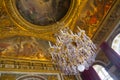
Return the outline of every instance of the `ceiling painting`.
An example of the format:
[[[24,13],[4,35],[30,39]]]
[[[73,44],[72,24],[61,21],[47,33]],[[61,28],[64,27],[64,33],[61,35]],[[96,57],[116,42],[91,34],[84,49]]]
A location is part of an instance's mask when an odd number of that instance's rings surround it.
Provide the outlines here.
[[[8,38],[0,40],[0,57],[6,57],[17,58],[28,59],[47,60],[48,57],[45,57],[47,53],[47,50],[48,46],[46,41],[44,41],[31,37],[19,37],[21,36],[17,37],[19,36],[16,37]]]
[[[85,6],[82,11],[81,11],[79,20],[77,21],[77,25],[81,26],[79,27],[85,30],[87,34],[91,37],[95,34],[96,30],[98,29],[100,24],[104,19],[104,18],[107,14],[109,10],[112,6],[114,4],[115,0],[88,0]],[[75,29],[76,31],[76,28]]]
[[[82,7],[82,11],[78,12],[79,10],[77,2],[81,0],[4,0],[5,2],[6,7],[4,10],[9,14],[4,13],[4,15],[0,16],[0,34],[1,32],[0,37],[2,36],[4,37],[2,39],[0,38],[0,57],[11,58],[25,59],[36,60],[48,60],[49,56],[48,51],[47,51],[49,46],[47,41],[44,41],[36,38],[40,38],[45,40],[54,41],[54,37],[52,37],[50,36],[57,32],[56,31],[60,29],[60,27],[52,25],[50,24],[54,24],[54,22],[61,20],[62,22],[62,19],[65,15],[65,21],[63,18],[63,22],[67,22],[65,23],[69,26],[75,25],[73,24],[76,23],[76,25],[80,26],[81,29],[85,30],[87,35],[92,38],[99,28],[101,23],[103,22],[109,11],[113,6],[113,5],[116,0],[82,0],[84,1],[82,2],[87,1],[85,5],[85,6]],[[3,39],[5,37],[2,35],[7,35],[5,36],[10,37],[10,35],[21,35],[21,38],[20,36],[19,36],[8,38]],[[23,36],[33,36],[31,37],[22,37]],[[74,5],[71,8],[72,1]],[[76,28],[75,26],[74,31],[78,30]],[[66,12],[68,16],[66,18]],[[15,4],[14,6],[11,4]],[[15,29],[13,28],[11,27],[15,27]],[[12,21],[12,26],[11,24]],[[99,42],[102,40],[98,41]]]
[[[22,16],[22,17],[31,23],[36,25],[45,26],[55,23],[55,22],[60,20],[60,19],[64,17],[68,10],[70,6],[70,0],[16,0],[16,5],[19,12]]]

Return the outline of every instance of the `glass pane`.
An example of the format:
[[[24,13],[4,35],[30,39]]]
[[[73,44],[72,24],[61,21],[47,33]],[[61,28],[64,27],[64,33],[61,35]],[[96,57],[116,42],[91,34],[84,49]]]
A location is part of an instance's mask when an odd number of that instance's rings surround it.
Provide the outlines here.
[[[106,76],[109,75],[107,71],[103,68],[101,69],[105,76],[106,74]]]
[[[101,79],[104,79],[106,77],[102,74],[101,70],[98,74]]]
[[[120,33],[113,39],[112,46],[111,46],[120,56]]]
[[[105,69],[105,68],[99,65],[94,65],[93,67],[98,74],[101,79],[102,80],[114,80]]]

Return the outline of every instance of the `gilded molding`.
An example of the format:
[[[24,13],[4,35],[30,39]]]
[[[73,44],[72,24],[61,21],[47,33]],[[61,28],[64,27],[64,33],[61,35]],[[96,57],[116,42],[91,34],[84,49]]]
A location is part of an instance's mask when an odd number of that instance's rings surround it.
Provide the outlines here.
[[[0,62],[0,71],[13,71],[28,72],[39,72],[54,73],[60,73],[59,68],[60,67],[56,67],[58,66],[52,63],[50,62],[52,61],[42,61],[38,60],[40,61],[36,60],[22,59],[16,59],[14,58],[10,59],[12,58],[7,58],[7,59],[3,57],[1,57]]]
[[[82,5],[81,4],[81,1],[79,0],[71,0],[71,3],[70,8],[67,13],[61,20],[56,23],[52,25],[46,26],[40,26],[32,24],[24,19],[20,14],[17,9],[15,5],[15,1],[17,0],[4,0],[3,3],[4,1],[3,5],[4,4],[6,11],[8,14],[12,22],[16,27],[13,31],[6,33],[9,34],[10,34],[10,36],[15,35],[27,36],[31,36],[39,38],[46,40],[48,40],[54,42],[55,42],[55,39],[53,35],[54,34],[60,29],[62,28],[61,24],[64,23],[65,26],[62,27],[66,27],[69,26],[72,30],[75,26],[75,23],[79,15],[80,10],[79,10]],[[7,36],[9,37],[9,35],[4,35],[3,37],[7,37]],[[83,5],[84,1],[82,1],[82,3]],[[2,35],[0,36],[2,37]]]

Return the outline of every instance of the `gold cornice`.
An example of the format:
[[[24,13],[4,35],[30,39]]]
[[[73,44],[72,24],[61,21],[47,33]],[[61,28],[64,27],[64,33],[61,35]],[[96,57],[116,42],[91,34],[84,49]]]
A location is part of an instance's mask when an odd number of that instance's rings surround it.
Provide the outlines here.
[[[59,69],[56,64],[51,63],[51,61],[46,61],[38,60],[40,61],[36,60],[22,59],[8,58],[7,59],[3,57],[1,57],[0,62],[0,71],[11,71],[26,72],[35,72],[50,73],[61,73],[59,70]]]

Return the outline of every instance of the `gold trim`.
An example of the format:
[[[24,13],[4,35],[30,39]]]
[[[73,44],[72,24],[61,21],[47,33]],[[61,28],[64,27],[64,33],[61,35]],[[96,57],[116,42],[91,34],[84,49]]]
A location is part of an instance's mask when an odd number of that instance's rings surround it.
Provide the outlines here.
[[[16,7],[15,2],[17,0],[4,0],[5,5],[8,13],[12,19],[15,24],[23,30],[27,31],[31,31],[37,33],[35,32],[43,34],[41,33],[54,33],[60,29],[62,27],[57,25],[59,24],[55,24],[47,26],[40,26],[32,24],[24,19],[19,13]],[[77,8],[80,4],[80,0],[71,0],[71,4],[69,9],[66,15],[64,15],[66,16],[62,18],[59,22],[59,23],[63,23],[64,21],[65,25],[65,26],[69,26],[67,25],[70,24],[75,15],[78,15],[74,13],[76,13],[76,6]]]
[[[58,66],[50,61],[43,61],[39,60],[38,62],[38,60],[34,60],[22,59],[8,58],[1,57],[0,62],[0,71],[11,71],[26,72],[42,72],[43,74],[43,72],[47,73],[45,72],[50,73],[60,73],[59,67],[56,67]]]
[[[3,4],[6,11],[8,13],[8,17],[10,17],[11,27],[15,26],[14,27],[11,31],[7,32],[9,31],[4,32],[6,33],[5,35],[2,31],[1,34],[2,34],[1,37],[2,38],[13,36],[17,35],[20,36],[30,36],[38,38],[45,40],[49,40],[50,41],[55,42],[55,39],[53,35],[54,34],[58,32],[58,30],[62,28],[60,25],[62,24],[60,23],[64,23],[65,27],[69,27],[68,26],[73,30],[76,25],[75,26],[77,19],[78,21],[80,10],[81,12],[81,6],[83,6],[83,3],[85,3],[85,1],[82,1],[82,5],[81,2],[81,0],[71,0],[71,4],[69,9],[66,15],[59,21],[57,21],[59,22],[52,25],[46,26],[39,26],[32,24],[24,19],[19,13],[16,7],[15,2],[17,0],[3,0]]]

